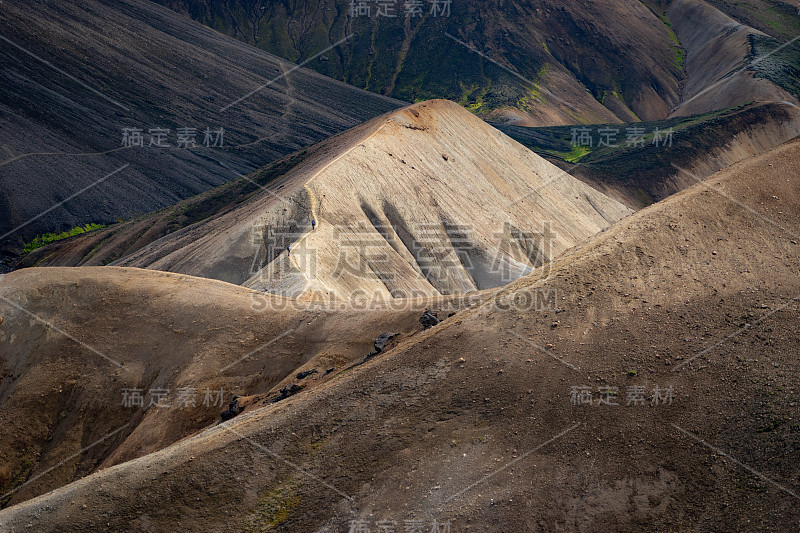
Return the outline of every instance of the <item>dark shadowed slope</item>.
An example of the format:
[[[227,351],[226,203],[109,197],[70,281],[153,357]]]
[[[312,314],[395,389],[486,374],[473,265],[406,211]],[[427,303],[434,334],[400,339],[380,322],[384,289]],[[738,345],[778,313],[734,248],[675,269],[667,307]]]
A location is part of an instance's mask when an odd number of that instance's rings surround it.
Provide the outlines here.
[[[668,26],[640,2],[613,0],[539,0],[532,2],[510,2],[499,0],[422,1],[422,16],[406,16],[403,2],[387,2],[397,6],[396,17],[379,16],[376,2],[362,2],[371,7],[370,13],[350,13],[350,0],[277,1],[265,3],[252,0],[157,0],[225,33],[283,57],[294,59],[308,58],[348,34],[355,34],[352,42],[310,63],[311,68],[359,87],[409,101],[444,98],[460,102],[482,116],[534,126],[579,123],[609,122],[663,118],[678,101],[683,68],[678,45]],[[448,16],[432,9],[450,4]]]
[[[638,209],[665,198],[695,183],[697,178],[704,178],[741,160],[763,153],[800,135],[800,107],[789,103],[758,103],[715,112],[623,126],[611,124],[582,127],[568,126],[544,128],[529,128],[510,125],[495,125],[502,131],[565,170],[632,208]],[[641,139],[629,139],[626,134],[634,128],[640,128]],[[691,171],[695,178],[689,177],[675,166]],[[581,141],[581,131],[587,131],[587,137]]]
[[[797,7],[780,0],[749,0],[738,2],[693,0],[603,0],[586,3],[578,0],[540,0],[524,2],[453,0],[448,16],[433,16],[433,6],[448,3],[435,0],[424,2],[423,16],[409,16],[402,2],[385,4],[396,5],[395,17],[378,15],[378,3],[364,2],[370,12],[350,12],[350,0],[324,0],[259,2],[254,0],[156,0],[227,34],[291,60],[309,58],[345,35],[354,34],[351,42],[310,62],[311,68],[351,84],[408,101],[436,98],[451,98],[491,121],[533,126],[664,119],[671,114],[704,113],[756,101],[793,100],[799,95],[774,76],[753,73],[767,66],[747,67],[749,60],[770,52],[799,33]],[[798,62],[792,59],[794,74],[796,80]],[[710,91],[701,98],[696,97],[702,90]]]
[[[43,232],[65,230],[87,222],[109,223],[160,208],[213,187],[398,106],[398,102],[336,82],[194,23],[171,11],[146,0],[83,0],[75,3],[52,0],[6,0],[0,10],[0,246],[7,251]],[[144,147],[122,148],[123,128],[144,129]],[[178,128],[196,128],[195,148],[179,147]],[[170,129],[164,141],[170,148],[151,147],[150,129]],[[224,129],[220,147],[213,147],[216,135],[205,144],[205,129]],[[230,104],[252,92],[252,96],[228,108]],[[11,231],[31,219],[30,223],[17,231]]]
[[[0,512],[0,527],[49,531],[84,528],[105,530],[350,531],[350,520],[362,520],[373,529],[380,520],[452,521],[452,531],[791,531],[798,522],[800,427],[796,393],[800,388],[798,357],[800,286],[799,142],[743,162],[630,217],[575,251],[558,259],[549,277],[527,276],[482,305],[456,315],[441,326],[406,339],[372,361],[316,389],[250,413],[142,458],[110,468],[50,493]],[[557,308],[523,309],[505,304],[540,289],[558,291]],[[573,405],[571,394],[584,386],[593,403]]]

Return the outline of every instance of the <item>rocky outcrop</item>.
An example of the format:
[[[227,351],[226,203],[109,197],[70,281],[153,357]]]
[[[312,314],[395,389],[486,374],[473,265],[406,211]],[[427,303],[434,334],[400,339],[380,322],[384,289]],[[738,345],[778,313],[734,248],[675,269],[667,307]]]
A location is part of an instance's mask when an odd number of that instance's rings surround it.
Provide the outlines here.
[[[419,321],[422,326],[426,329],[438,325],[440,322],[435,314],[429,310],[426,310],[420,318]]]

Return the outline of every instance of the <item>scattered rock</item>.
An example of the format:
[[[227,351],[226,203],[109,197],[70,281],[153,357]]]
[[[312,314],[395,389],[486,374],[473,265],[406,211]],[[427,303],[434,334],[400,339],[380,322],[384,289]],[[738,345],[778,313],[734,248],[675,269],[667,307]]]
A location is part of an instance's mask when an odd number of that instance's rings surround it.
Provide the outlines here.
[[[395,333],[391,333],[385,332],[380,335],[377,338],[374,342],[374,346],[376,353],[381,353],[390,340],[400,334]]]
[[[221,422],[229,420],[241,413],[243,409],[239,404],[239,400],[238,396],[234,396],[229,405],[227,410],[221,413]]]
[[[373,345],[375,350],[367,355],[361,363],[362,364],[371,358],[377,355],[383,351],[390,340],[395,337],[399,335],[398,333],[391,333],[385,332],[378,336]]]
[[[436,314],[431,312],[430,310],[426,310],[420,318],[419,321],[424,328],[427,329],[434,326],[438,325],[440,322],[436,316]]]
[[[318,373],[319,372],[315,369],[311,369],[313,370],[308,370],[299,372],[296,376],[296,378],[301,380],[311,375]]]
[[[281,389],[280,394],[272,399],[272,403],[276,403],[296,394],[302,390],[303,388],[293,383]]]

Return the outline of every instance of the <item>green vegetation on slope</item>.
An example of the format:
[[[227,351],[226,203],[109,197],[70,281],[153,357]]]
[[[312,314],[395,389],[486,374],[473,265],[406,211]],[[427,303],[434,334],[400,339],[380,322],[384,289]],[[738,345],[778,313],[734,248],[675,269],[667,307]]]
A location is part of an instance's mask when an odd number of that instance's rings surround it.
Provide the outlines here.
[[[800,33],[800,17],[797,4],[786,0],[709,0],[710,4],[740,22],[757,29],[783,42],[793,39]]]
[[[759,59],[756,63],[750,65],[749,69],[755,71],[755,78],[764,78],[778,85],[793,95],[800,97],[800,44],[795,42],[787,46],[773,38],[753,34],[749,36],[751,48],[750,60]]]
[[[69,230],[58,233],[47,233],[35,237],[31,242],[24,244],[23,249],[23,253],[27,253],[54,242],[73,236],[100,229],[106,227],[103,224],[89,223],[83,226],[77,226]]]
[[[634,193],[640,208],[662,199],[675,191],[665,181],[674,171],[672,164],[684,167],[697,158],[723,148],[740,132],[765,125],[791,121],[793,117],[782,104],[749,104],[729,109],[703,114],[657,121],[626,124],[611,124],[588,126],[565,126],[541,128],[529,128],[498,124],[494,126],[543,157],[547,158],[572,173],[615,188]],[[611,146],[598,146],[602,130],[618,132]],[[592,146],[573,143],[573,139],[580,141],[580,131],[585,129],[592,138]],[[636,144],[628,143],[627,131],[636,127],[641,135]],[[672,131],[672,142],[665,145],[665,132]],[[654,142],[659,135],[662,142]]]
[[[364,12],[350,10],[360,4],[342,0],[310,0],[300,3],[288,0],[263,3],[257,0],[155,0],[204,24],[298,64],[324,50],[328,50],[303,66],[357,87],[410,102],[441,98],[457,101],[480,116],[505,108],[514,108],[536,115],[542,107],[556,105],[539,94],[544,65],[573,77],[589,91],[584,97],[586,105],[610,91],[616,91],[622,106],[632,107],[642,86],[648,84],[669,97],[683,68],[683,51],[668,30],[650,36],[651,22],[640,17],[634,25],[624,24],[618,15],[631,9],[598,9],[579,0],[567,0],[556,9],[525,2],[508,4],[502,0],[466,0],[448,3],[449,14],[432,14],[432,2],[424,2],[420,16],[407,16],[406,9],[410,3],[390,2],[388,17],[378,2],[364,2]],[[571,124],[599,120],[597,112],[579,106],[571,111],[562,110]],[[635,36],[637,45],[631,46],[627,36]]]
[[[292,481],[285,485],[280,486],[266,494],[261,501],[253,516],[249,517],[250,524],[244,527],[244,531],[248,533],[265,532],[271,531],[287,521],[292,510],[300,504],[300,498],[296,493],[296,483]]]
[[[660,4],[650,4],[644,0],[640,0],[656,17],[660,19],[667,29],[668,34],[673,43],[672,47],[674,54],[673,63],[676,68],[681,71],[684,71],[685,65],[686,52],[672,28],[672,25],[665,12],[665,7]]]

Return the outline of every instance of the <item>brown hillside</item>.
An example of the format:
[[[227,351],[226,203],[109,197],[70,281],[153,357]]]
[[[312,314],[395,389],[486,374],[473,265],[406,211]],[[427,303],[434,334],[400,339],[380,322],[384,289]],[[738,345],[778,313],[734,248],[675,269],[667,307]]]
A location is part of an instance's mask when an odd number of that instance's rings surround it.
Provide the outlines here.
[[[624,220],[580,248],[558,259],[550,276],[526,276],[479,307],[462,312],[443,325],[404,340],[374,360],[307,393],[245,415],[145,457],[104,470],[48,494],[0,512],[0,525],[6,529],[21,529],[188,530],[348,531],[351,519],[374,525],[380,520],[452,521],[454,531],[789,531],[798,523],[800,412],[794,397],[800,385],[797,351],[800,282],[799,142],[741,163]],[[570,405],[571,386],[588,385],[596,396],[600,386],[620,386],[620,406]],[[627,386],[673,388],[672,405],[624,405]],[[558,310],[509,308],[503,303],[542,288],[558,292]],[[374,409],[374,416],[358,417],[365,408]]]
[[[317,386],[374,351],[373,342],[383,331],[407,335],[421,328],[417,319],[426,308],[437,310],[442,318],[468,302],[437,300],[410,301],[398,307],[376,305],[367,309],[344,309],[291,301],[216,281],[138,269],[97,267],[26,269],[12,273],[0,281],[0,415],[5,429],[0,435],[0,500],[3,505],[16,503],[65,484],[98,469],[153,452],[218,421],[234,395],[272,400],[280,388],[294,383],[305,388]],[[127,390],[141,389],[145,405],[124,404]],[[151,405],[152,390],[170,390],[164,408]],[[315,369],[319,372],[301,380],[294,378],[299,371]],[[85,456],[78,450],[97,442]],[[179,389],[187,389],[184,402],[178,399]],[[77,453],[78,457],[63,464],[59,461]],[[217,401],[216,393],[222,388],[224,400]],[[212,395],[206,403],[206,390]]]

